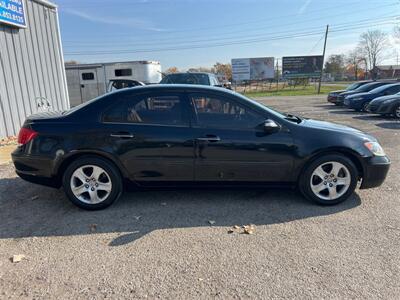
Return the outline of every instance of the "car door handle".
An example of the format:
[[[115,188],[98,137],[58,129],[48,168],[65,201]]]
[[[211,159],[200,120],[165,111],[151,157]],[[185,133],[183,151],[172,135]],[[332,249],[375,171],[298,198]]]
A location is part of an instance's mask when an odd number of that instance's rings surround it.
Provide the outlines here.
[[[208,136],[196,138],[197,141],[204,141],[213,142],[217,142],[221,140],[220,137],[212,135]]]
[[[134,138],[134,135],[129,133],[113,133],[109,135],[112,137],[121,138],[129,139],[127,138]]]

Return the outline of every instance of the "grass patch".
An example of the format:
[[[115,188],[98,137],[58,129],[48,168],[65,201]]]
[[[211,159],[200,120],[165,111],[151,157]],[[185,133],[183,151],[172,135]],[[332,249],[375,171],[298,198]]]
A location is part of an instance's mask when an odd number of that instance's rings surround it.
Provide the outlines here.
[[[287,87],[278,91],[273,89],[264,91],[253,91],[244,93],[244,95],[251,97],[255,97],[276,96],[292,96],[313,95],[317,95],[317,89],[313,86],[307,86],[305,87],[301,86],[293,88]],[[337,90],[345,89],[347,85],[336,85],[332,86],[328,85],[321,85],[321,94],[327,94],[332,91]]]

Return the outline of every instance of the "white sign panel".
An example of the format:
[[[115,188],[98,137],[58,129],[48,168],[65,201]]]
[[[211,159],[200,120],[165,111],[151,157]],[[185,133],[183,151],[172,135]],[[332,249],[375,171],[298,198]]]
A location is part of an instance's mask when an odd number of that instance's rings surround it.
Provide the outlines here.
[[[233,81],[237,81],[250,80],[250,59],[246,58],[242,59],[233,59],[231,60],[232,68],[232,77]]]
[[[273,79],[275,74],[274,61],[274,57],[261,57],[259,58],[252,58],[232,59],[231,64],[232,62],[232,73],[233,81],[254,80],[260,80]]]

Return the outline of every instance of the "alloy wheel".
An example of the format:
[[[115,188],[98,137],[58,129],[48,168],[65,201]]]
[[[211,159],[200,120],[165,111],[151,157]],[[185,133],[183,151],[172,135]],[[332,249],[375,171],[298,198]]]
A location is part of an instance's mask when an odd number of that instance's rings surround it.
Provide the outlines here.
[[[92,165],[84,165],[75,170],[71,177],[70,184],[71,190],[75,197],[81,201],[88,204],[96,204],[102,202],[107,199],[110,194],[112,190],[112,183],[109,174],[102,168],[98,166]]]
[[[400,105],[398,106],[397,106],[394,112],[394,115],[395,117],[400,119]]]
[[[344,195],[349,188],[351,184],[351,178],[350,173],[347,167],[341,163],[334,161],[325,162],[318,166],[313,172],[310,179],[310,186],[313,193],[319,198],[325,200],[335,200]]]

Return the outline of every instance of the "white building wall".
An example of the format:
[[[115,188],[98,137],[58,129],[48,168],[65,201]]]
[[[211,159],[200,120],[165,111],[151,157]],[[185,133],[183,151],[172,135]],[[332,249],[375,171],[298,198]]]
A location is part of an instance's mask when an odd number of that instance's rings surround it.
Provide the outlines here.
[[[25,0],[25,7],[27,28],[18,28],[0,23],[0,137],[12,136],[17,134],[26,117],[37,112],[42,108],[37,106],[48,102],[50,110],[64,110],[69,108],[68,94],[59,27],[57,7],[49,2],[41,0]]]

